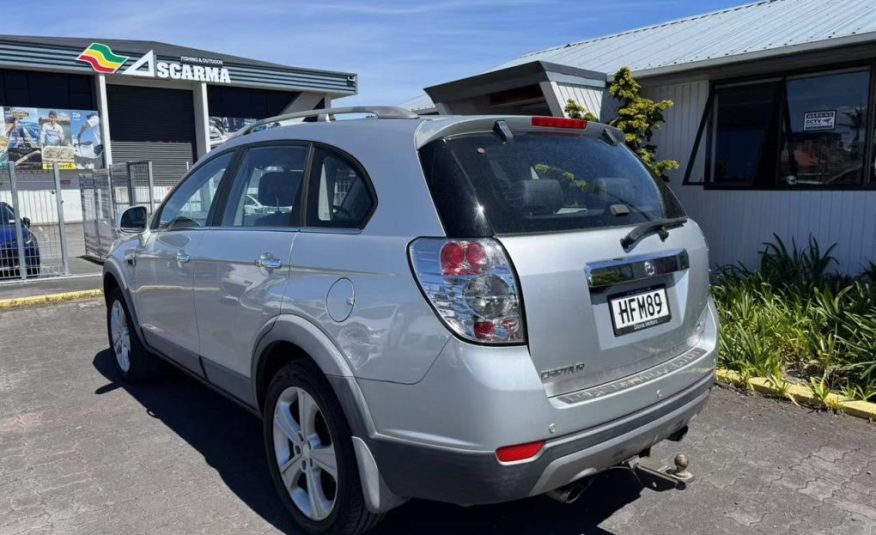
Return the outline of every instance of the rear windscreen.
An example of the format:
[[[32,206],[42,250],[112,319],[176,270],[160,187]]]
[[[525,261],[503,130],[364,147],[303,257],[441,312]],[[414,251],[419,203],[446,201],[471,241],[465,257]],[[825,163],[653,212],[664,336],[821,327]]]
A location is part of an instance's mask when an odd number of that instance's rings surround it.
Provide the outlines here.
[[[566,231],[635,224],[654,219],[680,217],[685,214],[666,184],[654,179],[633,153],[622,144],[613,144],[603,137],[535,132],[521,132],[506,140],[493,133],[467,134],[433,141],[420,150],[421,161],[435,203],[448,234],[456,236],[475,236]]]

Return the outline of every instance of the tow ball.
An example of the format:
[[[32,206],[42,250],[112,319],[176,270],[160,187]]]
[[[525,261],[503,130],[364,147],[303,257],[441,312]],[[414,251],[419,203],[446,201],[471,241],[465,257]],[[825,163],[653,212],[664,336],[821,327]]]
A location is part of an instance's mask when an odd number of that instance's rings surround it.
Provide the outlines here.
[[[677,454],[674,460],[675,468],[664,465],[650,456],[639,456],[629,461],[629,466],[644,487],[659,492],[670,490],[684,490],[694,478],[693,474],[688,470],[689,462],[688,457],[684,454]]]

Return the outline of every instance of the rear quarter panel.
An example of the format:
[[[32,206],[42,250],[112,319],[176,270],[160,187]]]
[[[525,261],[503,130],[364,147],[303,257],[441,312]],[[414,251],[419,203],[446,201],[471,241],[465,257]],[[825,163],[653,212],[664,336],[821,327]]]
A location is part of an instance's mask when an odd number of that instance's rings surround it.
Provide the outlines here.
[[[413,279],[407,261],[407,238],[318,232],[302,232],[296,239],[292,254],[292,269],[282,312],[310,318],[336,345],[345,357],[356,377],[409,384],[420,381],[451,336],[429,307]],[[334,307],[343,307],[352,299],[348,318],[330,316],[327,306],[330,288],[341,279],[348,279],[352,284],[353,292],[332,296]]]

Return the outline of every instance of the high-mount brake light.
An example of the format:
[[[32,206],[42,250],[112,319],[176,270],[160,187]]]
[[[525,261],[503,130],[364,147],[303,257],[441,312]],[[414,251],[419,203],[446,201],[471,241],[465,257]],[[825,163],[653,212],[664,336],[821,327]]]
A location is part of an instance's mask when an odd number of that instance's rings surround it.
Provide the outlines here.
[[[464,339],[487,344],[513,344],[526,342],[519,285],[506,253],[499,243],[494,239],[453,240],[422,238],[414,241],[410,247],[410,257],[415,276],[430,304],[449,328]]]
[[[534,116],[531,120],[532,126],[556,128],[577,129],[586,129],[588,124],[586,120],[567,118],[540,116]]]

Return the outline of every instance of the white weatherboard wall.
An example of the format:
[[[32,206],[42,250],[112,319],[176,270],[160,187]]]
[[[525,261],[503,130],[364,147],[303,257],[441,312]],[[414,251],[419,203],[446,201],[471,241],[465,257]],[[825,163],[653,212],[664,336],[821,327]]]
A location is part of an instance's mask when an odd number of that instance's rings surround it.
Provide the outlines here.
[[[58,223],[57,207],[54,190],[43,189],[45,190],[25,190],[19,192],[19,207],[22,217],[28,217],[34,225]],[[62,193],[64,222],[82,222],[82,210],[81,195],[78,189],[74,190],[64,189]],[[0,195],[0,201],[12,205],[12,198],[10,190],[1,190]]]
[[[605,89],[560,82],[552,82],[551,85],[563,109],[570,98],[581,105],[588,111],[602,118],[602,110],[603,98],[606,93]]]
[[[655,100],[670,99],[676,104],[665,114],[666,122],[654,138],[659,158],[679,160],[680,169],[671,173],[670,185],[680,199],[689,215],[700,224],[709,242],[711,260],[716,266],[741,262],[750,267],[757,267],[763,242],[772,241],[774,233],[780,236],[790,248],[791,238],[796,239],[798,246],[805,244],[811,233],[823,248],[835,243],[838,247],[831,253],[839,260],[838,271],[853,274],[860,272],[869,260],[876,261],[876,191],[754,191],[706,190],[700,185],[682,185],[682,180],[708,96],[708,81],[650,87],[645,85],[644,95]],[[704,174],[705,158],[698,157],[691,176],[696,179]]]

